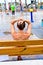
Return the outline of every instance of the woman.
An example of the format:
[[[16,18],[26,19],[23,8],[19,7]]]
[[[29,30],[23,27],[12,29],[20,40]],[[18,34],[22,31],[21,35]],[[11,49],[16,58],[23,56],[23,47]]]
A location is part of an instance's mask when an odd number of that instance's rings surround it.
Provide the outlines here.
[[[11,23],[11,33],[14,39],[17,40],[25,40],[29,38],[31,34],[31,25],[30,21],[22,19],[23,18],[21,18],[17,20],[13,20]],[[17,21],[17,26],[19,30],[17,33],[15,30],[14,25]],[[26,32],[23,31],[25,27],[26,23],[28,23],[28,28]]]
[[[31,34],[31,25],[30,21],[26,20],[24,20],[21,18],[17,20],[13,20],[11,23],[11,33],[14,39],[17,40],[25,40],[29,38]],[[19,30],[17,33],[15,30],[14,25],[17,21],[17,26]],[[23,31],[26,25],[27,22],[28,24],[28,30],[25,32]],[[17,60],[22,60],[21,56],[18,56]]]

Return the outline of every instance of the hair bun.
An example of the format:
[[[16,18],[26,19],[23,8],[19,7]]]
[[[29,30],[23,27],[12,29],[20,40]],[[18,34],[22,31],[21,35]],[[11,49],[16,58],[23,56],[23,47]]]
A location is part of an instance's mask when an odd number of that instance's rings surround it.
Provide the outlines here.
[[[22,23],[18,24],[17,22],[17,27],[21,30],[23,30],[25,27],[25,22],[24,22],[21,24]]]

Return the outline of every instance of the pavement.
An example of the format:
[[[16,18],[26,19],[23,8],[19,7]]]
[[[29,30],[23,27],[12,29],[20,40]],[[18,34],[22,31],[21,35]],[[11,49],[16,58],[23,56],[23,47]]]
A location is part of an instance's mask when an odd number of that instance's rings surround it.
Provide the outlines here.
[[[13,14],[13,17],[11,13],[10,12],[8,16],[5,12],[1,12],[3,13],[0,13],[0,40],[13,40],[12,36],[10,35],[12,34],[7,33],[9,34],[4,34],[4,32],[11,32],[10,23],[13,19],[18,19],[21,15],[21,13],[17,12],[16,11],[15,17]],[[43,27],[41,25],[41,21],[43,17],[43,12],[41,11],[36,11],[38,12],[33,12],[33,18],[34,22],[32,24],[32,32],[33,36],[32,34],[29,39],[39,39],[43,39]],[[30,13],[28,12],[23,12],[23,18],[26,19],[31,20],[30,17]],[[15,26],[16,26],[16,25],[15,24]],[[16,30],[17,30],[17,29],[16,28]],[[35,38],[35,37],[36,37],[37,38]]]

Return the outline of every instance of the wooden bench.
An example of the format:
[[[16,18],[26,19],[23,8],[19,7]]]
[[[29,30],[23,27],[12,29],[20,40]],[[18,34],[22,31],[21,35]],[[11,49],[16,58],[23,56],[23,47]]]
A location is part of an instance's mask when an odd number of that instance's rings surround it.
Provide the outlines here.
[[[38,54],[43,54],[43,39],[41,40],[32,40],[20,41],[15,41],[17,40],[13,41],[0,41],[0,55],[4,55],[8,54],[9,55],[14,55],[14,56],[18,55],[16,56],[21,55],[29,55],[33,54],[31,55]]]
[[[0,41],[0,55],[7,55],[12,56],[16,56],[20,57],[22,55],[32,55],[43,54],[43,39],[41,40],[30,40],[18,41],[14,40],[16,41]]]

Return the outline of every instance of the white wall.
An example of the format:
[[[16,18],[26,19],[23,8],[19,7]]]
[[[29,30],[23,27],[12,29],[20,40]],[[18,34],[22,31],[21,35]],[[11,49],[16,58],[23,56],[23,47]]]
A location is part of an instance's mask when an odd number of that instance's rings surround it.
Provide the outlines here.
[[[8,2],[12,2],[10,1],[14,2],[16,0],[6,0]],[[5,0],[0,0],[0,3],[3,3],[4,1]],[[31,0],[27,0],[27,3],[30,3]],[[22,0],[23,3],[25,3],[25,0]],[[19,2],[19,0],[16,1]]]
[[[0,3],[4,3],[4,0],[0,0]]]

